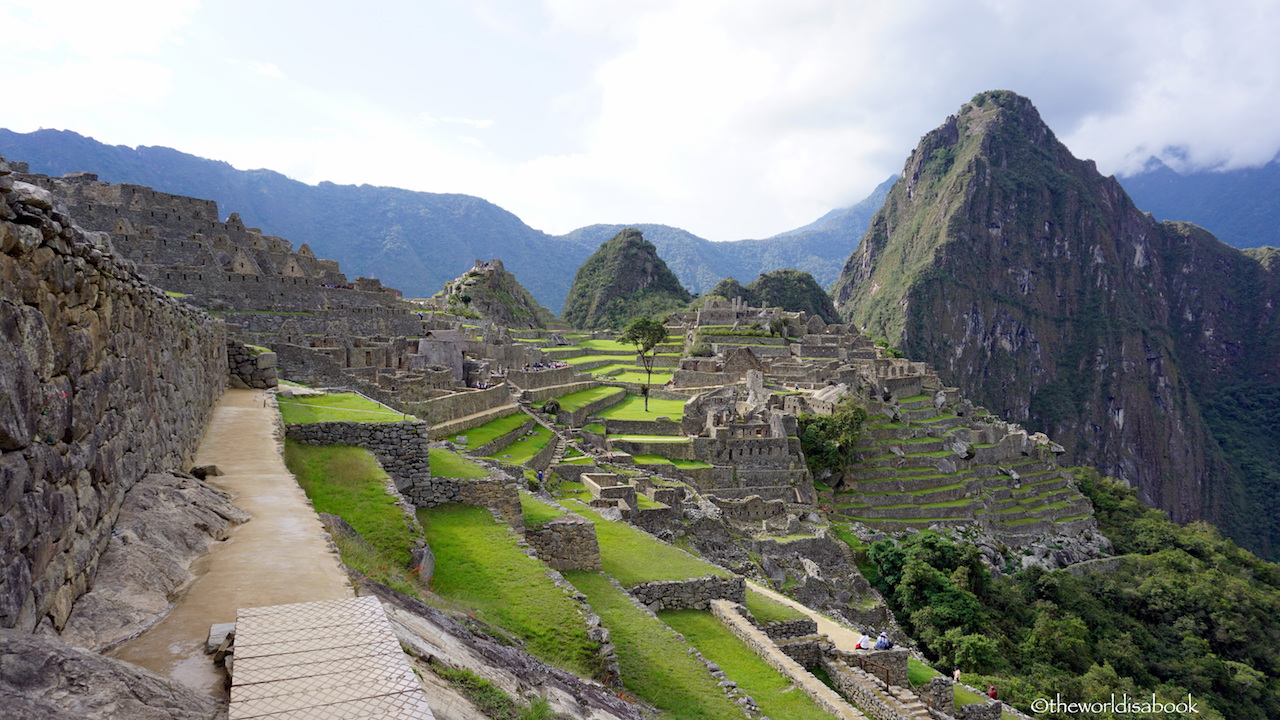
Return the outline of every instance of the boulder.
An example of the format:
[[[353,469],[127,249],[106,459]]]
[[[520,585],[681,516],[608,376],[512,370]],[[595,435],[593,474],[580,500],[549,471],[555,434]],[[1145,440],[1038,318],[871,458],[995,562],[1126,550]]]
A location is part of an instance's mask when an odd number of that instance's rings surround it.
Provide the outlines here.
[[[108,720],[119,718],[134,720],[211,720],[226,717],[226,707],[218,700],[132,664],[69,646],[55,639],[3,628],[0,632],[0,701],[3,716],[9,720]]]

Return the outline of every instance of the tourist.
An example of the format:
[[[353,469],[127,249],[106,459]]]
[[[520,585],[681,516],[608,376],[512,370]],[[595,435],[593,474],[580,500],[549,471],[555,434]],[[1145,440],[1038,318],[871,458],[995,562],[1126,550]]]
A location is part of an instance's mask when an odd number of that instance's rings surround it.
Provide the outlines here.
[[[874,649],[879,650],[887,650],[893,648],[893,643],[888,637],[886,632],[881,632],[878,639],[875,644]]]
[[[961,682],[961,671],[957,666],[952,672],[954,682],[958,684]]]
[[[994,685],[989,687],[987,694],[991,699],[998,699],[998,695],[996,689]]]
[[[873,642],[869,635],[864,632],[856,645],[855,644],[855,649],[869,650],[872,648]]]

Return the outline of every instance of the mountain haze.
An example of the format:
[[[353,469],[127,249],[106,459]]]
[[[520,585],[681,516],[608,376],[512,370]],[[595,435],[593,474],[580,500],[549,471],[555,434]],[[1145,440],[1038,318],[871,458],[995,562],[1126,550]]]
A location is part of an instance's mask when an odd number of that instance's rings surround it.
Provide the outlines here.
[[[224,162],[205,159],[167,148],[111,146],[69,131],[44,130],[23,134],[0,129],[0,145],[9,159],[27,162],[32,172],[55,176],[82,171],[97,173],[103,181],[144,185],[166,192],[216,200],[223,215],[238,211],[245,223],[299,244],[308,243],[318,256],[336,260],[351,274],[377,277],[410,296],[429,297],[482,258],[500,258],[542,305],[556,309],[563,305],[576,268],[602,243],[628,227],[640,228],[684,284],[696,292],[706,292],[725,276],[748,277],[791,266],[810,272],[824,287],[833,281],[888,189],[888,181],[855,206],[831,212],[808,226],[767,239],[715,243],[680,229],[662,225],[593,225],[556,237],[526,226],[517,216],[483,199],[464,195],[429,193],[366,185],[306,184],[269,170],[238,170]]]
[[[1175,520],[1211,519],[1244,545],[1273,556],[1280,537],[1280,469],[1274,450],[1280,443],[1273,402],[1280,399],[1280,288],[1273,251],[1245,253],[1225,245],[1201,228],[1183,223],[1159,223],[1136,207],[1115,179],[1099,175],[1092,161],[1075,159],[1055,137],[1027,98],[1001,91],[980,94],[920,142],[833,290],[841,314],[912,357],[935,364],[940,374],[1002,417],[1045,432],[1067,447],[1071,462],[1092,464],[1136,484],[1144,501],[1169,511]]]

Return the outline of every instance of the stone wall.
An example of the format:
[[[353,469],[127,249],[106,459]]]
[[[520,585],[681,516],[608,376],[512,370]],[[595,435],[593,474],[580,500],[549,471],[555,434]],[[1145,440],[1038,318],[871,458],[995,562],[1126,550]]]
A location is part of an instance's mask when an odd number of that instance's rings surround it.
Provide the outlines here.
[[[228,338],[226,345],[229,372],[232,384],[237,382],[247,388],[265,389],[279,386],[276,363],[277,357],[274,352],[257,352],[242,343]]]
[[[542,561],[554,570],[585,570],[598,571],[602,569],[598,540],[594,524],[581,516],[571,513],[547,522],[539,528],[526,529],[525,537]]]
[[[83,233],[46,190],[9,179],[9,166],[0,158],[0,627],[31,631],[42,625],[62,629],[74,602],[92,582],[126,492],[146,473],[188,467],[213,407],[226,385],[227,365],[224,323],[160,292],[140,277],[131,263],[116,256],[102,236]]]
[[[416,404],[412,408],[415,415],[433,424],[441,424],[503,406],[511,403],[510,391],[505,384],[500,384],[495,387],[483,390],[466,391]]]
[[[956,720],[1001,720],[1003,713],[1003,704],[996,700],[987,699],[983,702],[957,707],[953,714]]]
[[[743,578],[737,577],[726,578],[713,575],[709,575],[705,577],[682,581],[662,581],[639,584],[627,590],[631,595],[654,611],[676,609],[685,609],[708,610],[713,600],[726,600],[740,604],[745,604],[745,586]]]
[[[485,444],[470,452],[470,454],[477,456],[487,456],[492,455],[509,446],[532,429],[536,422],[531,418],[529,418],[518,427],[509,432],[502,435],[490,442]]]
[[[915,720],[912,716],[887,704],[885,696],[875,690],[874,682],[859,668],[851,667],[843,662],[829,658],[823,658],[821,665],[841,695],[859,708],[867,715],[876,720]]]
[[[775,641],[812,635],[817,634],[817,622],[810,618],[800,618],[786,621],[777,621],[761,627],[762,632]]]
[[[711,604],[711,612],[736,636],[767,663],[785,676],[791,678],[799,688],[812,698],[819,706],[836,717],[858,717],[857,711],[852,708],[836,693],[816,679],[799,663],[774,644],[769,638],[742,616],[735,606],[727,602],[718,601]]]
[[[779,500],[765,500],[757,495],[751,495],[739,500],[723,499],[713,495],[707,498],[717,506],[726,517],[737,520],[750,521],[765,519],[780,516],[786,514],[786,504]]]
[[[496,471],[487,478],[476,480],[434,477],[419,482],[402,492],[413,506],[428,508],[450,503],[459,503],[495,509],[512,528],[523,529],[523,516],[520,504],[518,485],[514,479],[501,471]]]
[[[582,379],[580,376],[581,372],[578,368],[571,366],[567,367],[538,370],[524,370],[510,369],[507,373],[507,378],[511,384],[523,390],[534,390],[568,384]]]
[[[580,427],[585,423],[587,418],[599,411],[612,406],[626,398],[622,392],[617,394],[601,398],[585,405],[573,411],[561,411],[557,416],[556,422],[559,424],[568,425],[572,427]]]
[[[370,450],[394,482],[396,489],[408,496],[411,488],[431,478],[428,450],[429,440],[427,424],[418,420],[390,423],[331,422],[290,424],[286,426],[286,438],[313,445],[350,445]]]

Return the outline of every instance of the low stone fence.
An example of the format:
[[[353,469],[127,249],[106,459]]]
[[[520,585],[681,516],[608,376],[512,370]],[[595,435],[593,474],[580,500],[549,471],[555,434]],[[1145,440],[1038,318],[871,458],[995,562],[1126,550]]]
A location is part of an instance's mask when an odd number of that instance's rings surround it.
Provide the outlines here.
[[[522,390],[535,390],[568,384],[580,379],[578,376],[580,372],[574,365],[569,367],[537,370],[520,370],[512,369],[508,370],[506,377],[511,384]]]
[[[743,617],[731,603],[723,601],[716,601],[711,604],[711,612],[736,636],[767,663],[785,676],[790,678],[825,711],[838,718],[860,717],[859,713],[835,692],[812,676],[803,666],[780,649],[762,632]]]
[[[815,635],[817,631],[817,622],[810,618],[801,618],[792,620],[780,621],[761,626],[761,631],[771,639],[776,641],[786,639]]]
[[[678,525],[682,517],[682,513],[678,506],[670,507],[635,509],[629,519],[632,524],[654,534],[671,529]]]
[[[450,503],[459,503],[484,507],[497,510],[511,527],[523,530],[523,519],[518,486],[514,479],[500,471],[485,479],[475,480],[463,480],[452,478],[430,477],[401,492],[414,506],[428,508]]]
[[[725,516],[732,519],[750,521],[772,518],[786,514],[786,503],[779,500],[765,500],[757,495],[751,495],[739,500],[725,499],[711,494],[708,499],[719,508]]]
[[[699,460],[693,442],[634,441],[609,439],[609,443],[612,448],[633,455],[660,455],[669,459],[692,460]]]
[[[229,375],[234,386],[237,381],[243,386],[249,388],[266,389],[278,386],[277,355],[273,352],[257,352],[242,343],[228,338],[226,342]]]
[[[591,402],[573,411],[561,411],[557,416],[557,423],[574,427],[581,427],[591,415],[616,404],[625,398],[624,393],[617,393]]]
[[[806,669],[812,669],[818,667],[825,655],[824,649],[831,646],[825,636],[817,635],[805,636],[807,637],[791,638],[774,641],[779,650]]]
[[[539,471],[545,471],[550,465],[555,455],[559,439],[553,432],[553,435],[542,449],[537,452],[527,463],[533,469]]]
[[[672,436],[683,436],[684,434],[681,423],[677,420],[671,421],[636,421],[605,419],[604,424],[608,433],[612,435],[649,435]]]
[[[745,604],[745,586],[743,578],[739,577],[726,578],[713,575],[709,575],[705,577],[682,581],[662,581],[639,584],[627,590],[631,595],[654,611],[677,609],[688,609],[705,610],[710,608],[713,600],[726,600],[740,604]]]
[[[521,437],[531,429],[536,422],[530,417],[519,427],[472,451],[471,454],[478,456],[487,456],[492,455],[514,443],[517,438]]]
[[[989,699],[983,702],[957,707],[952,714],[956,720],[1000,720],[1003,716],[1003,704],[997,700]]]
[[[433,424],[442,424],[499,407],[511,403],[509,387],[504,383],[488,389],[461,392],[414,405],[415,414]]]
[[[888,650],[865,650],[850,651],[836,650],[833,655],[851,666],[858,667],[888,685],[909,687],[908,670],[908,651],[904,648],[896,648]]]
[[[526,530],[525,537],[540,558],[551,568],[559,571],[572,570],[585,570],[598,571],[602,569],[598,540],[594,524],[582,516],[571,513],[546,522],[539,528]]]
[[[594,388],[600,385],[599,381],[593,379],[569,383],[562,385],[523,391],[522,398],[532,402],[543,402],[569,394]]]
[[[946,716],[955,716],[955,710],[954,699],[955,691],[953,683],[950,677],[942,676],[937,676],[932,678],[916,692],[932,711],[935,718],[940,714]]]
[[[419,421],[404,421],[391,423],[333,422],[287,424],[286,438],[313,445],[352,445],[370,450],[393,480],[396,488],[407,496],[409,488],[430,479],[429,446],[429,424]]]

